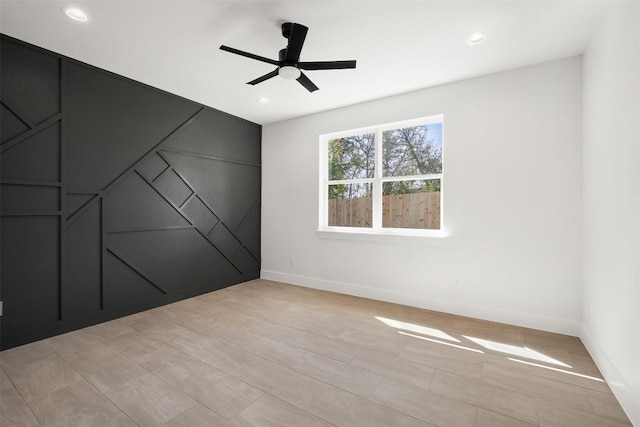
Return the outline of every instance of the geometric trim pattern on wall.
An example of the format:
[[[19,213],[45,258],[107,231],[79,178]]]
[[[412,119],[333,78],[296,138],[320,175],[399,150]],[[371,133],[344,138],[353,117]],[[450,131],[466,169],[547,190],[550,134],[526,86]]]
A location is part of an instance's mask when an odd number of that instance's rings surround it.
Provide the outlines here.
[[[0,347],[5,348],[258,277],[260,266],[260,126],[4,36],[1,37],[2,129],[0,152],[0,223],[2,236],[0,297],[4,302]]]

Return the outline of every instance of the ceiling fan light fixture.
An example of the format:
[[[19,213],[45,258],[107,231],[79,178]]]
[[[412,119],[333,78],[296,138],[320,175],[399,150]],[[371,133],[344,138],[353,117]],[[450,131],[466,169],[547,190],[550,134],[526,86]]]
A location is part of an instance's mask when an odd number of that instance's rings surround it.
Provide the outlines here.
[[[288,80],[294,80],[300,77],[301,73],[301,72],[297,67],[293,66],[283,66],[278,69],[278,73],[281,78]]]

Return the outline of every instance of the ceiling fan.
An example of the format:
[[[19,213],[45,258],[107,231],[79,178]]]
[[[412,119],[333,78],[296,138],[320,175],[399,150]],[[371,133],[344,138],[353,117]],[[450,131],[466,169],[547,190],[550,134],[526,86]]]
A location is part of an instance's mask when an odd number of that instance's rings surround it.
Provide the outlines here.
[[[288,39],[287,47],[279,51],[279,60],[274,60],[223,45],[219,49],[229,52],[274,65],[278,67],[277,69],[253,80],[246,84],[256,85],[278,75],[285,79],[291,80],[295,79],[311,93],[319,89],[301,70],[319,70],[342,69],[356,68],[356,60],[303,62],[299,61],[301,51],[309,28],[300,24],[287,22],[282,24],[282,36]]]

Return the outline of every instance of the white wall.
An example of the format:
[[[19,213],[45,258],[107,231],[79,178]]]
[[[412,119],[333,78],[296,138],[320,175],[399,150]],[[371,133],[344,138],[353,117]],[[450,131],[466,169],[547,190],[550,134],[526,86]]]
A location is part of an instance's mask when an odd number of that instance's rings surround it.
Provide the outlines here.
[[[584,128],[583,169],[584,243],[583,262],[584,266],[583,329],[581,337],[634,424],[640,427],[640,127],[640,3],[614,4],[584,54]]]
[[[263,133],[262,277],[276,280],[575,335],[579,332],[581,293],[581,59],[576,57],[463,81],[264,126]],[[439,241],[427,238],[395,241],[342,240],[322,238],[316,232],[318,221],[319,134],[444,113],[444,207],[446,239]],[[458,290],[453,285],[458,279],[462,285]]]

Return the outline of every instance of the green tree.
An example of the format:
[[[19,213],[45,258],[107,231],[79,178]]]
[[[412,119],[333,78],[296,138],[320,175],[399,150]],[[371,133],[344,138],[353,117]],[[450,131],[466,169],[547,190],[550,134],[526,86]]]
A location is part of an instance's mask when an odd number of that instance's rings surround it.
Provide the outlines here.
[[[396,177],[442,173],[442,149],[429,132],[429,125],[423,125],[389,130],[382,133],[382,171],[384,177]],[[375,173],[375,133],[370,133],[333,139],[328,142],[328,171],[330,180],[343,180],[373,178]],[[408,180],[388,182],[383,182],[383,194],[405,194],[410,193],[440,191],[440,179],[431,180]],[[372,191],[372,184],[338,184],[329,186],[329,199],[370,196]]]
[[[395,177],[428,174],[438,174],[442,172],[442,149],[430,135],[428,125],[395,129],[383,132],[383,153],[382,160],[384,177]],[[440,191],[440,180],[408,180],[404,181],[384,182],[383,187],[383,194],[399,194]]]
[[[369,178],[374,177],[375,159],[375,134],[363,134],[334,139],[329,141],[328,146],[329,162],[328,166],[329,180],[339,180]],[[329,186],[329,199],[371,195],[371,184],[348,184],[339,184]]]

